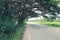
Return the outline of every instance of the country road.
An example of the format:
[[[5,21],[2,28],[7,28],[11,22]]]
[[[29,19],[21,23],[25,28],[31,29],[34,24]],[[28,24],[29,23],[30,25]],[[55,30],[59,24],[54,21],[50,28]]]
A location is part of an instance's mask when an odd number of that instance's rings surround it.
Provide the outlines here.
[[[30,39],[27,40],[60,40],[60,28],[50,27],[45,26],[37,24],[32,23],[28,23],[27,26],[28,26],[27,30],[28,34],[28,38]]]

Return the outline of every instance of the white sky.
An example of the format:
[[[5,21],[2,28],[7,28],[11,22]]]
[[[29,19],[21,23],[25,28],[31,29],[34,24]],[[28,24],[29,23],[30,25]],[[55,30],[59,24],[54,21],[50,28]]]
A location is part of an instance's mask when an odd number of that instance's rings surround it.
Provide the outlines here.
[[[60,7],[60,4],[56,5],[59,7]]]

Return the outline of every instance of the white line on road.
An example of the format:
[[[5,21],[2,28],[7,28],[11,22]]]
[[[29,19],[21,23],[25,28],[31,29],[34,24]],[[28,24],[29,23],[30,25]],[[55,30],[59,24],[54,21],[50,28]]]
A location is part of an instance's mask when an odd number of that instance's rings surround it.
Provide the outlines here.
[[[30,37],[29,29],[27,30],[28,34],[28,39],[31,40]]]

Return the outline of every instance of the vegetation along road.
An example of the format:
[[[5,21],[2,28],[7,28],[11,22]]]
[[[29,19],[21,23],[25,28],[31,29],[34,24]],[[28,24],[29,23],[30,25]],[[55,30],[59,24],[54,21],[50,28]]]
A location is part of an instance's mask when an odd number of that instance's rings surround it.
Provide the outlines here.
[[[31,23],[29,23],[27,24],[28,28],[28,34],[29,40],[60,40],[60,28],[50,27],[49,27],[42,25]]]

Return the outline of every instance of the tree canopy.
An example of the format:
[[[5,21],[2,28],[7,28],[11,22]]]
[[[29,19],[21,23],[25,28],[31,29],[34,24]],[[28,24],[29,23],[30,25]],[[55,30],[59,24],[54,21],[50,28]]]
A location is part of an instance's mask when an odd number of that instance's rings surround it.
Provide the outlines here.
[[[41,11],[41,16],[43,16],[44,18],[48,18],[48,19],[56,19],[58,14],[59,15],[60,12],[60,7],[57,6],[57,4],[59,4],[60,1],[55,1],[55,0],[0,0],[0,33],[1,31],[3,32],[6,33],[6,29],[8,33],[8,30],[11,30],[11,27],[13,29],[15,27],[16,28],[16,26],[22,24],[25,19],[29,17],[35,17],[35,16],[38,16],[38,13],[35,13],[35,11]],[[49,17],[48,16],[46,16],[47,13],[49,15]],[[1,29],[4,29],[4,30]],[[34,9],[35,8],[35,9]],[[34,9],[34,10],[33,9]],[[5,30],[5,31],[4,30]]]

